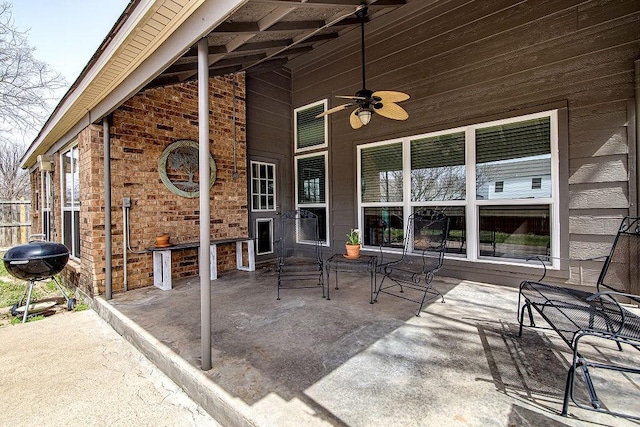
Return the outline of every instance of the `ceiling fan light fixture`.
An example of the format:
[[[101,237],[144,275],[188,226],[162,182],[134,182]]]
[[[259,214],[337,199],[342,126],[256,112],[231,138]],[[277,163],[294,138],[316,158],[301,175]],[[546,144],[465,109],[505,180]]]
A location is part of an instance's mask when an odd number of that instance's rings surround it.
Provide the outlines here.
[[[373,114],[373,112],[368,108],[361,108],[356,114],[363,125],[367,125],[370,121]]]

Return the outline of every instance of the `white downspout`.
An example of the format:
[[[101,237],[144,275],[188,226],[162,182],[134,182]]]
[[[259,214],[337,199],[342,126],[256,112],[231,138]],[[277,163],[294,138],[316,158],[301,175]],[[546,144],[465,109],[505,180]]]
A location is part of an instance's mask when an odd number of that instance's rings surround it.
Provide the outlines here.
[[[40,168],[40,207],[39,212],[40,210],[41,222],[41,231],[44,236],[45,240],[50,240],[50,236],[47,236],[45,232],[45,216],[44,212],[45,202],[45,192],[46,186],[45,182],[46,176],[46,172]]]

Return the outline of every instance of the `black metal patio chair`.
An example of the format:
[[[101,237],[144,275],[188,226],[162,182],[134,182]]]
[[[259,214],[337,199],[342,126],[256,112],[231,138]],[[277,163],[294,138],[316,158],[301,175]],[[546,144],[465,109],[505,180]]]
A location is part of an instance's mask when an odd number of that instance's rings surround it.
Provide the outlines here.
[[[300,209],[284,213],[280,219],[279,238],[276,243],[277,261],[277,300],[280,300],[280,289],[304,289],[321,287],[323,299],[325,297],[323,260],[322,255],[322,245],[319,238],[319,231],[318,216],[308,211]],[[283,286],[283,282],[288,282],[287,286]]]
[[[382,279],[377,289],[374,301],[378,299],[380,293],[386,294],[418,303],[419,307],[415,316],[419,316],[425,303],[438,297],[444,302],[444,296],[431,285],[435,274],[442,266],[446,249],[447,238],[449,226],[449,218],[441,212],[430,210],[421,210],[413,213],[409,218],[403,242],[402,254],[400,258],[386,263],[382,260],[378,267],[378,274],[382,274]],[[405,293],[405,288],[411,289],[410,293]]]

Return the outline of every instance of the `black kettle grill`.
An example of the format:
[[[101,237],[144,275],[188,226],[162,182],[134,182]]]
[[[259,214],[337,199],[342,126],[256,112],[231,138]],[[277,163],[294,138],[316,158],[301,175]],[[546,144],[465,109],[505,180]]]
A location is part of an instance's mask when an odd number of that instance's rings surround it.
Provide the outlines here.
[[[37,239],[38,235],[30,236],[29,243],[13,247],[6,252],[3,259],[6,270],[14,277],[29,281],[29,285],[20,301],[11,308],[14,316],[18,315],[18,308],[22,307],[26,296],[26,305],[24,306],[23,323],[27,320],[34,283],[46,279],[53,279],[66,301],[68,310],[72,310],[75,305],[75,299],[68,297],[55,276],[64,269],[69,259],[69,251],[63,244]]]

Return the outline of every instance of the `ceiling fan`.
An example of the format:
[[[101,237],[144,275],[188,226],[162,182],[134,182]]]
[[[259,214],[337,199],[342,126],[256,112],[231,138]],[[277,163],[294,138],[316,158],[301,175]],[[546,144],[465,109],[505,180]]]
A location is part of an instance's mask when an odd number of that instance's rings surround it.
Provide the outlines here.
[[[340,98],[352,100],[350,102],[331,108],[315,117],[318,118],[326,116],[335,112],[341,111],[352,106],[358,106],[350,115],[350,124],[353,129],[358,129],[364,125],[368,124],[374,113],[393,120],[407,120],[408,114],[402,107],[397,104],[410,98],[408,94],[395,91],[373,91],[366,89],[365,80],[365,48],[364,25],[367,14],[367,7],[365,6],[355,12],[356,17],[360,18],[361,24],[362,77],[363,83],[363,88],[356,92],[354,96],[336,96]]]

